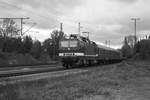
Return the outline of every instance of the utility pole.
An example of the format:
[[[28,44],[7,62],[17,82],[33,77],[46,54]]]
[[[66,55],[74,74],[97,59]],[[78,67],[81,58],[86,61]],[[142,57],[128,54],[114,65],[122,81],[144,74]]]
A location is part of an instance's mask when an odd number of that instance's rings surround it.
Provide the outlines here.
[[[63,30],[63,23],[60,23],[60,32],[64,31]]]
[[[140,18],[132,18],[130,19],[134,21],[134,35],[135,41],[134,46],[137,42],[137,38],[136,33],[137,28],[136,30],[137,24],[137,20],[140,20]]]
[[[107,48],[107,39],[105,42]]]
[[[78,33],[80,37],[80,30],[81,26],[80,25],[80,21],[78,24]]]
[[[110,48],[110,39],[108,42]]]
[[[80,35],[81,28],[84,28],[80,25],[80,21],[78,24],[78,33],[80,37],[81,33]]]
[[[110,47],[110,40],[107,40],[105,41],[106,47]]]
[[[24,18],[22,17],[20,18],[0,18],[1,19],[17,19],[21,20],[21,25],[20,23],[21,29],[20,27],[21,31],[21,35],[23,35],[23,31],[22,33],[23,27],[23,20],[25,19],[29,19],[29,17]]]

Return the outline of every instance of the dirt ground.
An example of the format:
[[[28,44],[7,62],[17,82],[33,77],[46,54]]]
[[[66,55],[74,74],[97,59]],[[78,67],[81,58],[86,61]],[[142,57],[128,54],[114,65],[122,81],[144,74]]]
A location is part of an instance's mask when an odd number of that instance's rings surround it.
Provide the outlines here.
[[[148,61],[134,61],[130,60],[132,61],[124,61],[118,64],[106,65],[99,65],[99,67],[86,68],[87,71],[83,71],[82,73],[71,74],[67,74],[62,76],[56,77],[49,77],[37,80],[24,82],[14,83],[15,84],[0,85],[0,100],[150,100],[150,62]],[[84,70],[86,69],[82,69],[80,70]]]

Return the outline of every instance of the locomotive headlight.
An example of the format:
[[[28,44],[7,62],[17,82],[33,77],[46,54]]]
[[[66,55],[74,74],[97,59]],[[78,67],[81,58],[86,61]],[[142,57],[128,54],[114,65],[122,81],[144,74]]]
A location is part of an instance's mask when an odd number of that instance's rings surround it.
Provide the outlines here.
[[[59,53],[59,56],[64,56],[64,53]]]
[[[67,49],[70,50],[70,48]]]

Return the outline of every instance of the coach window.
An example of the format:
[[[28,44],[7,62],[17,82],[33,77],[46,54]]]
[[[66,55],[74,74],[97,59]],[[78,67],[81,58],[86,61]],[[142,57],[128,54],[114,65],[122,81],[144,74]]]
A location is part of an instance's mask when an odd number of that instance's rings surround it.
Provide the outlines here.
[[[99,54],[101,54],[101,49],[99,49]]]

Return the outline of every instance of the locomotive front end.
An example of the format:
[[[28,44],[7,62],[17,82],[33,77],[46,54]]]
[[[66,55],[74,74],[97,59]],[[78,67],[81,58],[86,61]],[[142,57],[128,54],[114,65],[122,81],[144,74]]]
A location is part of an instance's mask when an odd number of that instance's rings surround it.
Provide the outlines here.
[[[82,56],[85,54],[79,50],[79,45],[78,40],[75,40],[69,39],[67,40],[63,40],[60,42],[60,46],[59,51],[60,49],[59,56],[61,57],[74,56]]]
[[[80,49],[80,43],[78,39],[74,39],[68,38],[70,39],[65,39],[60,41],[59,48],[59,56],[61,59],[63,66],[67,68],[70,66],[75,65],[73,64],[77,63],[79,58],[84,56],[84,52]]]

